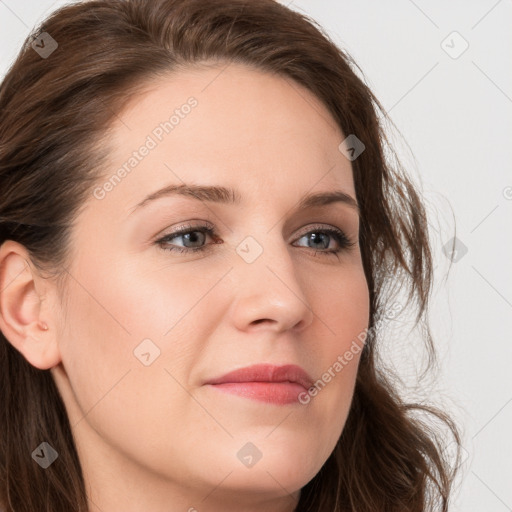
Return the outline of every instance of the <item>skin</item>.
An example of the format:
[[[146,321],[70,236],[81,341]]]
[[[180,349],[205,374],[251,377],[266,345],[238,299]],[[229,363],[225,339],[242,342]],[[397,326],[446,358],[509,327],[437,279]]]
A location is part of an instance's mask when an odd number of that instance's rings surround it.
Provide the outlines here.
[[[199,104],[134,169],[101,200],[90,195],[73,228],[66,297],[60,295],[54,281],[40,278],[23,246],[7,240],[0,249],[1,276],[0,327],[11,343],[37,368],[50,369],[68,411],[84,474],[91,512],[140,511],[261,511],[290,512],[295,509],[301,488],[314,477],[333,450],[345,423],[353,393],[360,355],[356,355],[308,404],[271,405],[203,386],[204,381],[255,363],[298,364],[317,381],[369,324],[369,295],[358,244],[359,222],[357,211],[340,202],[296,212],[297,201],[305,194],[341,189],[355,198],[351,164],[337,148],[345,137],[326,108],[306,89],[288,80],[237,64],[216,65],[191,68],[156,80],[121,112],[103,142],[111,147],[110,161],[101,186],[147,138],[154,128],[193,95]],[[209,203],[185,196],[163,196],[130,214],[133,207],[151,193],[167,185],[185,183],[234,187],[243,199],[240,205]],[[205,220],[213,225],[219,245],[207,234],[194,243],[179,235],[166,244],[184,248],[211,244],[208,251],[190,254],[166,251],[154,242],[185,224],[201,225]],[[310,235],[331,227],[340,228],[355,245],[331,255]],[[148,367],[133,354],[138,344],[149,337],[161,353]],[[240,462],[236,454],[248,441],[257,446],[263,457],[250,469]],[[264,252],[248,264],[235,249],[250,235]],[[326,234],[329,250],[340,247],[334,237]]]

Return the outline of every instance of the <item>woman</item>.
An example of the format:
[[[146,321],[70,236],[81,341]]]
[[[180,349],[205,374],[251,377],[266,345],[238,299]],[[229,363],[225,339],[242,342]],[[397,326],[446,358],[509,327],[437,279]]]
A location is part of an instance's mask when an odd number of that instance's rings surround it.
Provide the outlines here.
[[[431,343],[425,316],[433,273],[425,210],[417,190],[403,172],[385,161],[386,140],[377,119],[378,100],[350,68],[351,61],[310,20],[273,1],[215,0],[97,1],[62,7],[38,27],[7,74],[1,86],[0,157],[0,346],[1,390],[0,505],[6,512],[31,511],[378,511],[447,510],[454,473],[435,429],[413,413],[424,412],[444,421],[459,444],[458,431],[450,418],[437,409],[402,402],[390,378],[376,363],[379,326],[403,307],[389,294],[399,278]]]

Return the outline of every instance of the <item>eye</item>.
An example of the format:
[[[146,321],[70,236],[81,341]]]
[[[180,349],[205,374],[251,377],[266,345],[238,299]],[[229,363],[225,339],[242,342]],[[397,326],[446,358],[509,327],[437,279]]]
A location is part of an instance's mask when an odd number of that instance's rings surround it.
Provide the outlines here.
[[[180,253],[196,253],[211,249],[211,245],[223,243],[217,236],[212,224],[203,224],[201,225],[187,225],[183,226],[171,233],[166,235],[155,242],[162,249],[168,251],[174,251]],[[351,241],[340,229],[332,227],[315,226],[302,235],[298,240],[309,239],[311,244],[310,248],[314,250],[315,254],[336,255],[340,252],[357,244],[355,241]],[[176,239],[182,239],[182,246],[170,242]],[[208,237],[214,239],[213,243],[205,244]],[[333,240],[336,247],[329,249]]]
[[[176,251],[180,253],[187,252],[196,252],[203,251],[209,248],[209,245],[201,245],[205,241],[207,237],[215,238],[214,226],[205,224],[196,226],[186,225],[156,241],[156,244],[160,246],[163,249],[169,251]],[[185,246],[178,246],[168,242],[181,237]],[[218,239],[213,243],[221,243]]]
[[[336,255],[340,252],[348,248],[356,245],[356,242],[349,239],[343,231],[337,228],[331,227],[315,226],[297,240],[308,239],[311,244],[310,247],[316,251],[315,254],[320,250],[320,252],[329,255]],[[334,239],[335,243],[336,241],[337,247],[330,249],[328,249]]]

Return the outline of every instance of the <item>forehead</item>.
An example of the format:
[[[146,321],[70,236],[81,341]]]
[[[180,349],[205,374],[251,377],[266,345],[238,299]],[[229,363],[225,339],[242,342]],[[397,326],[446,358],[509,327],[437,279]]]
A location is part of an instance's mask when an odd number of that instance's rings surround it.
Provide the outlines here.
[[[350,162],[337,149],[344,136],[326,107],[308,90],[290,79],[234,63],[210,63],[179,70],[149,82],[143,93],[136,95],[118,115],[111,127],[106,142],[110,147],[109,175],[124,167],[122,188],[127,207],[136,203],[143,193],[165,183],[185,181],[206,184],[231,186],[268,194],[294,186],[301,195],[321,180],[323,187],[342,187],[348,192],[354,192]],[[151,147],[142,158],[136,154],[143,146]],[[117,195],[121,187],[116,187],[111,196]]]

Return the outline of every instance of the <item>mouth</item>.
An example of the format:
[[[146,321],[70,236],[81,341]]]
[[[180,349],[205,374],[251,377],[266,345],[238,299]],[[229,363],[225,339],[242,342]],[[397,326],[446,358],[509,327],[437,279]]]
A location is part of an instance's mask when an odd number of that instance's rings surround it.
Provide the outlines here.
[[[306,392],[312,386],[313,382],[311,378],[304,369],[296,365],[288,365],[278,366],[267,364],[258,364],[230,372],[218,378],[207,381],[205,384],[218,391],[234,394],[250,399],[262,402],[282,405],[295,403],[299,402],[299,394]]]

